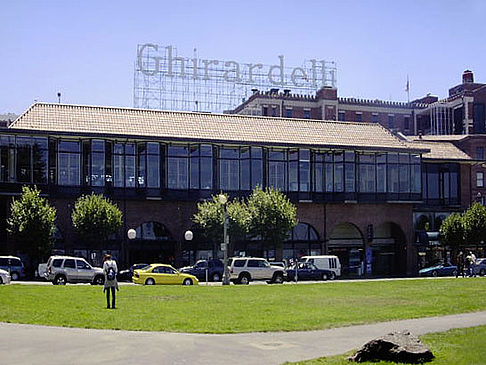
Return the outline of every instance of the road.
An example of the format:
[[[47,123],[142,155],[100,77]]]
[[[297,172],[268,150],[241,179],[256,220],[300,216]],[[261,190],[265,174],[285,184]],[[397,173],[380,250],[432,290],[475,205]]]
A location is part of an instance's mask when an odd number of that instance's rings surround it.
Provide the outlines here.
[[[54,327],[0,323],[0,358],[2,364],[92,365],[113,363],[119,365],[148,364],[166,364],[181,365],[185,364],[238,365],[261,365],[281,364],[286,361],[296,361],[340,354],[359,347],[370,340],[395,330],[408,330],[417,335],[479,325],[486,325],[486,312],[473,313],[379,323],[318,331],[298,332],[252,333],[220,335],[155,332],[138,332]]]

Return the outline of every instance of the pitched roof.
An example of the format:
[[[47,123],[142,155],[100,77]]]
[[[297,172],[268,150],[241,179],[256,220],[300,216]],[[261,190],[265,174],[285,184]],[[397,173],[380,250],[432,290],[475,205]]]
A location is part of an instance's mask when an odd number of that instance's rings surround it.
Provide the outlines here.
[[[10,125],[9,129],[20,129],[25,130],[79,134],[119,135],[136,137],[207,141],[234,143],[285,145],[294,145],[314,147],[347,147],[351,148],[405,150],[409,152],[425,152],[422,150],[408,145],[377,123],[345,122],[253,116],[153,110],[127,108],[41,103],[35,103]]]
[[[412,147],[416,148],[429,149],[430,151],[422,155],[423,159],[438,160],[446,160],[451,161],[460,160],[464,161],[464,160],[473,162],[474,160],[468,155],[457,147],[451,142],[443,141],[424,140],[420,139],[414,139],[414,135],[412,138],[408,138],[409,142],[407,143]]]

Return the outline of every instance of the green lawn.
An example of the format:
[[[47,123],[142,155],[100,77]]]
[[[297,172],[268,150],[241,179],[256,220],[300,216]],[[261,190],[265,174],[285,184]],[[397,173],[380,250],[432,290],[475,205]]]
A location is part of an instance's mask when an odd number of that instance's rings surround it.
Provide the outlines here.
[[[337,282],[307,285],[221,286],[122,286],[117,298],[117,310],[105,310],[105,299],[101,287],[87,285],[49,286],[21,285],[0,286],[0,321],[74,327],[123,329],[132,330],[222,333],[261,331],[281,331],[312,330],[399,319],[423,317],[486,310],[486,278],[414,280],[351,282]]]
[[[420,337],[424,344],[426,344],[435,356],[434,360],[425,364],[436,365],[484,365],[486,362],[486,325],[477,327],[462,329],[456,329],[445,332],[426,335]],[[288,365],[292,364],[297,365],[348,365],[355,364],[345,359],[350,355],[354,353],[354,351],[347,354],[301,362],[291,363],[285,363]],[[359,364],[368,365],[396,365],[396,363],[381,361],[383,362],[365,362]]]

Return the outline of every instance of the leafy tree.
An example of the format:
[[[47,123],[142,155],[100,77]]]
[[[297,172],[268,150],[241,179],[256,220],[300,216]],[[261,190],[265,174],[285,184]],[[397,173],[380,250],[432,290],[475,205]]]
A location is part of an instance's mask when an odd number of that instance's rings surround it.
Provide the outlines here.
[[[206,238],[210,240],[216,245],[224,241],[223,235],[224,219],[224,205],[220,200],[218,195],[211,197],[211,200],[202,202],[197,205],[198,210],[192,219],[196,224],[204,230]],[[235,199],[234,201],[227,203],[227,211],[229,219],[229,234],[231,238],[244,236],[247,230],[248,218],[248,212],[245,203]],[[228,201],[228,196],[224,194],[226,201]]]
[[[82,240],[92,247],[98,243],[104,243],[110,235],[116,233],[122,225],[122,214],[118,207],[108,199],[101,195],[90,194],[92,195],[84,195],[77,199],[72,215],[72,220],[75,230]]]
[[[464,224],[464,218],[462,214],[456,213],[452,213],[443,221],[439,231],[440,235],[439,235],[441,242],[445,244],[453,247],[457,249],[465,242],[464,237],[465,233]]]
[[[486,243],[486,208],[482,205],[478,203],[474,203],[464,214],[464,235],[467,243],[478,244],[482,241]]]
[[[56,209],[49,205],[48,201],[40,196],[40,192],[35,185],[33,188],[23,185],[21,199],[12,201],[11,208],[11,216],[7,220],[7,230],[13,237],[17,245],[19,251],[28,254],[31,260],[36,261],[43,259],[49,254],[53,246],[53,234],[55,229]]]
[[[287,237],[292,228],[297,225],[296,212],[296,208],[288,199],[284,194],[279,191],[272,188],[267,188],[263,190],[258,186],[248,198],[247,203],[250,217],[249,228],[249,232],[252,237],[256,237],[260,236],[264,244],[269,245],[273,244],[278,248],[282,247],[283,242]]]

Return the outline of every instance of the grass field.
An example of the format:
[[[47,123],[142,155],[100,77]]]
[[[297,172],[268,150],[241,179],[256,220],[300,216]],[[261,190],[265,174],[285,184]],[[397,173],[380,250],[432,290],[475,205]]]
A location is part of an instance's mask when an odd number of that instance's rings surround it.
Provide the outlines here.
[[[420,337],[424,344],[427,345],[435,356],[435,360],[426,364],[435,365],[482,365],[486,364],[486,326],[480,326],[478,327],[460,329],[456,329],[445,332],[426,335]],[[345,355],[340,355],[327,358],[321,358],[313,360],[293,363],[285,363],[288,365],[346,365],[354,364],[345,359],[355,352],[351,352]],[[365,362],[359,364],[368,365],[396,365],[396,363],[381,361],[383,362]]]
[[[122,286],[118,296],[116,310],[105,310],[105,298],[101,287],[85,285],[52,286],[20,285],[0,286],[0,321],[7,322],[90,328],[211,333],[232,333],[236,332],[312,330],[399,319],[414,318],[486,310],[486,278],[465,279],[413,280],[350,282],[338,282],[304,285],[206,286]]]

